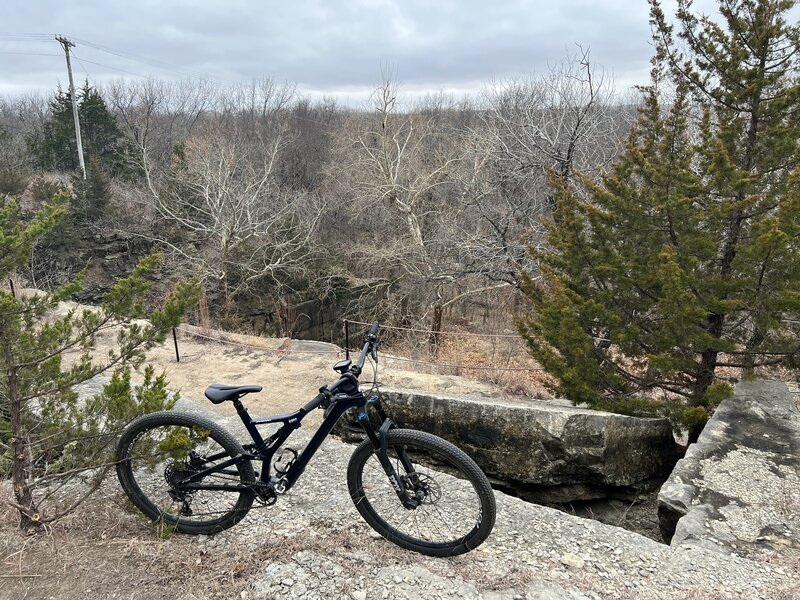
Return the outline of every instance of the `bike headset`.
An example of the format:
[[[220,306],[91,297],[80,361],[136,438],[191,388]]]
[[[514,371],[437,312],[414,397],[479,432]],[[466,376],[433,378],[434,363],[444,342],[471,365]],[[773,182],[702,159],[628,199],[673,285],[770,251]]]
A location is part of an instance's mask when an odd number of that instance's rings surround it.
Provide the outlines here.
[[[368,355],[375,361],[375,371],[377,376],[377,360],[378,340],[377,335],[379,328],[379,324],[376,320],[365,337],[364,345],[355,364],[349,367],[333,385],[321,387],[318,395],[303,408],[312,410],[321,406],[327,408],[335,394],[341,394],[351,396],[359,392],[359,377],[362,373],[364,364]]]

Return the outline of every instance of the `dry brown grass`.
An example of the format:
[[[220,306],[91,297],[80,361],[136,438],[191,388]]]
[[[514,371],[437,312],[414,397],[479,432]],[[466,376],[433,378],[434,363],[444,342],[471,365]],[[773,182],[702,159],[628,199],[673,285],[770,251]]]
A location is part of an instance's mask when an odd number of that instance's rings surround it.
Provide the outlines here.
[[[458,376],[496,386],[506,395],[542,399],[553,399],[549,391],[556,383],[529,354],[522,338],[518,336],[511,317],[512,307],[503,305],[498,310],[482,318],[458,317],[450,314],[445,320],[443,331],[439,334],[435,352],[432,347],[429,333],[422,331],[395,330],[388,328],[381,334],[387,341],[385,347],[386,352],[415,362],[387,359],[391,366],[423,373]]]
[[[0,557],[1,563],[0,598],[11,600],[29,600],[57,598],[132,598],[150,600],[166,598],[208,599],[233,597],[243,586],[240,580],[252,558],[230,549],[212,553],[203,552],[191,537],[180,535],[161,540],[153,529],[143,528],[141,520],[125,510],[125,503],[111,482],[76,511],[40,534],[26,537],[20,533],[16,512],[5,507],[0,514]]]
[[[446,364],[461,364],[465,367],[452,370],[452,374],[496,385],[502,389],[504,393],[513,396],[523,396],[536,399],[552,399],[549,390],[555,385],[555,380],[541,369],[540,365],[528,354],[521,339],[447,336],[445,334],[436,360]]]

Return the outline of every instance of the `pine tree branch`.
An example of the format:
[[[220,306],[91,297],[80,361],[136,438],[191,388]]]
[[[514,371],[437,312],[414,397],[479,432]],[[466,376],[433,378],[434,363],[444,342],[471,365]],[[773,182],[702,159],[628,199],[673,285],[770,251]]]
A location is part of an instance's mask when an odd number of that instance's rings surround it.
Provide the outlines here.
[[[106,319],[97,327],[87,331],[80,336],[47,354],[29,362],[16,364],[15,367],[22,369],[36,366],[46,361],[71,349],[92,338],[102,331],[121,325],[120,321],[109,324],[113,319],[109,314]]]
[[[125,354],[121,354],[111,361],[102,365],[93,365],[93,369],[76,379],[71,380],[69,384],[37,392],[21,398],[20,402],[27,402],[33,399],[57,393],[65,387],[72,387],[77,384],[85,382],[117,365],[124,365],[136,358],[140,350],[148,347],[155,342],[153,337],[139,342],[130,348]]]

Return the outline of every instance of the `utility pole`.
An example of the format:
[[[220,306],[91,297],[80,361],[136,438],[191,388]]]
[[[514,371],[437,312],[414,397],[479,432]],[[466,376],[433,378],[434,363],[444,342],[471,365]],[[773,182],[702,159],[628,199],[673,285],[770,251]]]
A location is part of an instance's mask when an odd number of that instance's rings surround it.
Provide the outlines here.
[[[76,136],[79,164],[84,180],[86,179],[86,170],[84,160],[80,127],[76,96],[75,91],[72,72],[69,49],[76,45],[64,36],[57,36],[55,38],[62,46],[65,52],[69,81],[70,94],[72,103],[73,112]]]

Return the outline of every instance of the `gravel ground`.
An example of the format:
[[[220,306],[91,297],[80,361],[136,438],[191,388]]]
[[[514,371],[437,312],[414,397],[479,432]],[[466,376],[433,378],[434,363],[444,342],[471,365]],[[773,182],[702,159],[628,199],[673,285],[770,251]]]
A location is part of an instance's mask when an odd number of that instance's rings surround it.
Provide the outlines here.
[[[530,598],[547,599],[650,598],[744,598],[751,599],[800,598],[798,565],[752,561],[692,546],[671,548],[634,533],[525,502],[497,492],[498,516],[494,532],[480,548],[461,557],[431,558],[405,551],[382,539],[364,523],[352,505],[346,488],[345,471],[353,447],[330,438],[316,455],[296,487],[272,508],[253,510],[243,522],[220,535],[194,538],[201,554],[235,546],[238,552],[266,552],[264,564],[240,586],[240,598],[418,598]],[[245,440],[243,428],[236,417],[221,417],[185,399],[178,408],[211,416]],[[295,448],[301,447],[309,434],[299,430]]]

